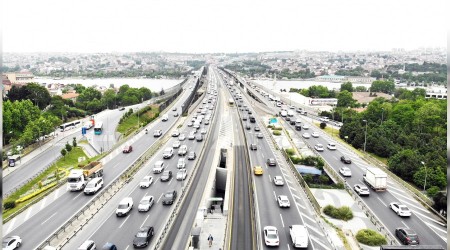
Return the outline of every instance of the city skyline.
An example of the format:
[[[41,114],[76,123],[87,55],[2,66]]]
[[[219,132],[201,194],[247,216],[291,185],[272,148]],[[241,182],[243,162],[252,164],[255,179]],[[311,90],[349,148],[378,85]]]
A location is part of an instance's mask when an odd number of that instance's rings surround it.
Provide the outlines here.
[[[445,48],[447,41],[445,10],[448,4],[444,1],[432,1],[433,5],[410,0],[406,6],[403,2],[380,1],[371,3],[355,1],[337,2],[324,0],[311,2],[289,1],[279,1],[275,4],[268,1],[228,1],[224,2],[192,1],[135,1],[124,5],[117,1],[98,1],[85,5],[49,0],[38,1],[20,0],[4,2],[3,7],[3,51],[7,53],[52,52],[87,53],[142,52],[217,53],[235,53],[302,50],[319,51],[384,51],[400,48],[407,50],[422,48]]]

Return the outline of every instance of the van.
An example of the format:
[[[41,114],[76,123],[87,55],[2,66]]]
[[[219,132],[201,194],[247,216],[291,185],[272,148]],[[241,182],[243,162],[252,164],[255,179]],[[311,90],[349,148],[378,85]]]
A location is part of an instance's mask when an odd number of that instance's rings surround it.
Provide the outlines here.
[[[133,206],[133,202],[132,197],[126,197],[120,201],[118,206],[116,210],[116,216],[121,217],[119,216],[124,216],[128,215],[128,214],[131,210]]]
[[[172,157],[173,155],[173,148],[169,147],[165,149],[163,153],[163,157],[164,159],[168,159]]]
[[[162,117],[162,121],[167,121],[169,117],[168,118],[168,114],[164,114]]]
[[[158,161],[154,164],[153,173],[160,173],[164,170],[165,166],[164,168],[164,162],[162,161]]]
[[[91,179],[87,184],[84,189],[84,193],[87,194],[94,194],[103,187],[103,178],[99,177],[98,177]]]
[[[95,242],[91,240],[88,240],[84,242],[78,249],[79,250],[92,250],[96,249],[96,247]]]

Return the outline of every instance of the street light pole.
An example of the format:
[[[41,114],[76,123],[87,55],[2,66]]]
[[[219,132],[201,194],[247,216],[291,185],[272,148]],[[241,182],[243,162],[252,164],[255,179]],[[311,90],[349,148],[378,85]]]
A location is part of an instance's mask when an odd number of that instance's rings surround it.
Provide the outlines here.
[[[363,123],[364,121],[366,125],[365,134],[364,148],[364,152],[366,152],[366,148],[367,136],[367,124],[368,124],[367,120],[363,120]]]
[[[421,163],[425,168],[425,177],[423,191],[425,192],[426,187],[427,173],[427,169],[425,164],[422,160]]]

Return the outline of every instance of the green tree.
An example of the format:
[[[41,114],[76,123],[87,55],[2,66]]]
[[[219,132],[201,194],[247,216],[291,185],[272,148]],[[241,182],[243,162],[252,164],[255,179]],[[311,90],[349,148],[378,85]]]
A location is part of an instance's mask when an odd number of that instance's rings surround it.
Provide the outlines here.
[[[342,83],[341,86],[340,90],[341,92],[345,90],[347,90],[349,92],[353,92],[353,90],[354,90],[351,82],[344,82],[346,83]]]
[[[344,90],[339,93],[337,97],[338,101],[337,106],[340,107],[351,107],[355,106],[356,100],[355,101],[352,97],[352,93],[346,90]]]
[[[367,92],[367,88],[363,86],[356,86],[354,90],[354,92]]]
[[[409,149],[405,149],[400,151],[388,159],[388,166],[390,170],[402,178],[406,181],[413,181],[413,177],[414,173],[418,170],[421,164],[421,159],[416,150]]]
[[[385,93],[390,94],[394,93],[395,89],[395,83],[392,81],[381,80],[377,80],[373,82],[370,88],[370,91],[373,92],[381,92]]]
[[[73,137],[73,139],[72,144],[74,148],[78,146],[77,145],[76,137]]]
[[[414,183],[420,187],[423,187],[425,183],[425,175],[426,177],[426,184],[425,189],[427,189],[433,186],[437,186],[441,189],[445,188],[447,186],[446,175],[444,172],[442,172],[440,168],[422,167],[419,170],[414,173]]]
[[[115,107],[116,101],[116,94],[114,89],[107,89],[104,93],[101,99],[102,102],[107,108],[112,109],[117,108]]]
[[[65,150],[68,152],[70,152],[72,150],[72,146],[67,142],[65,146]]]
[[[139,88],[140,95],[143,99],[144,101],[147,100],[151,99],[152,97],[152,91],[151,93],[150,89],[144,87],[140,87],[142,88]]]
[[[63,148],[61,151],[61,155],[65,158],[65,157],[67,153],[66,149]]]

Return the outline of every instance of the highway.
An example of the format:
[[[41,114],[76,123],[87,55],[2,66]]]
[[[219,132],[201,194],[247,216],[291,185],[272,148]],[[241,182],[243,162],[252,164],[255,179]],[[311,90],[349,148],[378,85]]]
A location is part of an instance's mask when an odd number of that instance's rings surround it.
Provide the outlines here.
[[[33,249],[42,243],[43,240],[50,236],[54,232],[78,211],[96,197],[94,196],[86,196],[80,192],[67,192],[57,199],[51,202],[46,208],[41,210],[33,216],[23,221],[16,221],[11,231],[7,232],[5,236],[14,235],[20,235],[24,240],[22,246],[23,249]],[[143,131],[129,140],[133,147],[133,152],[129,154],[122,154],[120,146],[104,159],[107,161],[104,165],[104,180],[105,186],[109,184],[128,168],[135,159],[149,148],[156,141],[160,138],[154,138],[152,132],[146,135]],[[153,126],[152,131],[156,129],[161,129],[166,134],[167,128],[176,122],[179,118],[174,118],[172,114],[167,122],[161,122],[161,119],[157,119],[149,126]],[[179,99],[176,105],[179,109],[183,102],[188,96],[190,91],[185,91]]]
[[[407,227],[415,230],[419,236],[420,244],[429,245],[438,244],[443,246],[447,246],[447,228],[439,221],[438,217],[430,212],[410,195],[404,188],[388,178],[388,190],[384,192],[374,192],[372,189],[370,196],[361,199],[364,204],[371,209],[374,213],[383,223],[394,236],[395,234],[395,228],[402,227]],[[322,156],[327,163],[338,173],[340,167],[346,165],[352,169],[352,177],[346,179],[349,186],[353,189],[354,184],[364,184],[362,180],[362,176],[368,164],[364,161],[356,154],[342,145],[332,139],[318,127],[312,124],[312,119],[308,117],[296,114],[293,119],[300,117],[304,122],[310,125],[309,133],[315,131],[320,134],[319,138],[303,139],[312,148],[318,143],[323,144],[325,148],[324,152],[315,152]],[[408,206],[412,210],[413,214],[410,218],[402,218],[395,214],[389,207],[389,203],[394,201],[399,202]],[[352,159],[352,164],[348,165],[341,162],[340,157],[344,154],[348,156]],[[275,106],[266,98],[261,96],[255,91],[251,91],[255,94],[270,107]],[[330,142],[334,142],[337,146],[337,150],[329,151],[326,146]],[[296,131],[293,126],[283,121],[284,126],[290,126],[300,137],[306,130]],[[275,108],[277,114],[282,109]],[[248,85],[245,86],[250,89]]]

